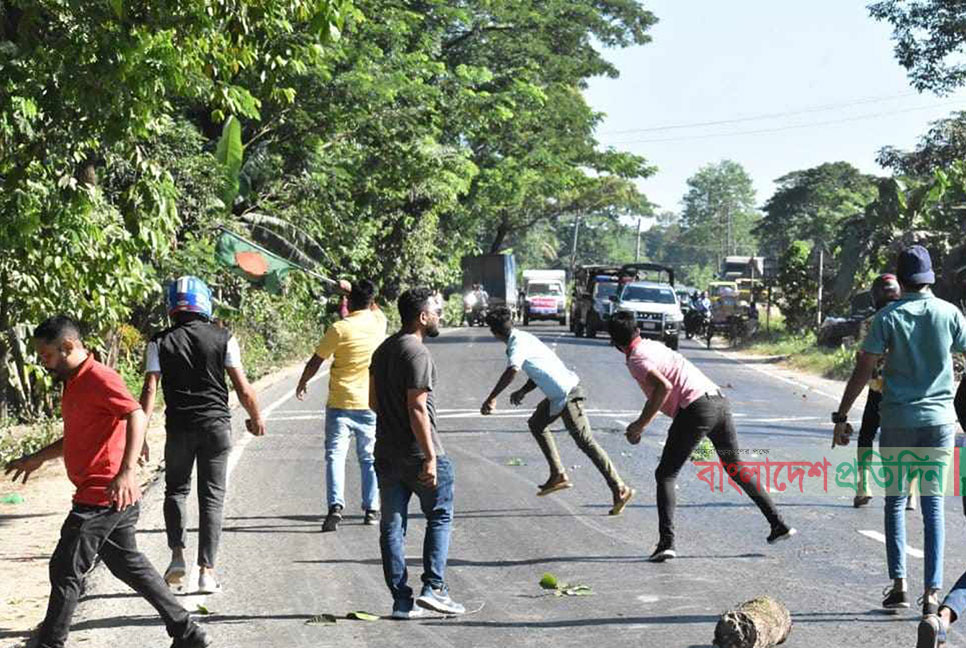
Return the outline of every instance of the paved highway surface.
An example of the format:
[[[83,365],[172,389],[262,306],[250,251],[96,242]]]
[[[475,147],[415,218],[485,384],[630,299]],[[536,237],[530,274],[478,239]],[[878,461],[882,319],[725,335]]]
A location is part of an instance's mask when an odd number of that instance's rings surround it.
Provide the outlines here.
[[[501,646],[623,646],[710,647],[719,613],[740,602],[766,593],[783,601],[793,613],[794,629],[786,645],[813,648],[849,646],[912,646],[918,617],[915,609],[892,616],[877,609],[886,583],[881,497],[869,509],[853,510],[849,496],[778,494],[775,501],[800,535],[776,546],[766,545],[767,523],[748,499],[732,490],[712,493],[688,465],[679,478],[678,559],[660,565],[645,562],[657,539],[654,472],[669,422],[663,415],[636,448],[627,444],[621,432],[643,404],[643,396],[628,375],[621,356],[603,339],[580,339],[550,324],[530,326],[582,377],[595,434],[638,494],[621,518],[607,517],[611,497],[602,479],[565,433],[556,438],[576,487],[545,498],[535,497],[536,485],[546,478],[547,468],[524,423],[539,399],[534,392],[520,409],[510,406],[505,392],[496,415],[481,417],[478,408],[505,365],[503,346],[482,329],[451,329],[429,344],[440,371],[438,402],[442,440],[456,467],[457,507],[447,578],[453,595],[477,613],[460,618],[433,617],[409,622],[339,620],[334,626],[306,623],[323,613],[341,616],[357,609],[387,616],[392,606],[380,567],[377,527],[362,526],[358,507],[358,469],[350,453],[347,518],[336,534],[319,533],[324,509],[322,412],[326,395],[326,378],[314,382],[304,403],[292,398],[293,384],[279,384],[259,395],[262,406],[270,406],[269,436],[254,440],[243,434],[240,411],[234,423],[240,440],[233,457],[219,572],[226,592],[208,597],[184,596],[188,609],[207,608],[203,621],[218,646]],[[745,364],[682,339],[682,352],[721,386],[732,401],[743,448],[769,449],[772,459],[828,447],[833,398],[772,376],[765,367]],[[76,617],[70,647],[167,646],[163,627],[146,604],[98,566]],[[161,571],[167,562],[160,503],[163,487],[155,487],[146,497],[138,541]],[[966,568],[966,528],[959,499],[947,498],[946,587]],[[556,598],[541,591],[537,584],[544,572],[593,588],[593,596]],[[922,532],[919,513],[909,513],[910,578],[913,592],[920,591]],[[414,517],[409,534],[410,578],[417,583],[421,569],[422,516]],[[965,642],[954,630],[952,645]]]

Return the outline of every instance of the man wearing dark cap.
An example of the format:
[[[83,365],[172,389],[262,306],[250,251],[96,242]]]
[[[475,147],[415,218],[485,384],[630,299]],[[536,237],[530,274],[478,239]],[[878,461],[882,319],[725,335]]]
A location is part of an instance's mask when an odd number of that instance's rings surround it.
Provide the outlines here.
[[[848,414],[852,405],[872,376],[881,357],[886,356],[883,374],[880,447],[883,455],[896,454],[906,448],[922,448],[919,454],[941,459],[953,446],[955,423],[952,353],[966,351],[966,320],[955,306],[935,297],[929,288],[936,280],[929,255],[924,247],[916,245],[906,249],[898,256],[897,273],[903,296],[880,311],[872,323],[837,411],[832,414],[837,442],[848,443]],[[938,593],[941,586],[944,543],[944,498],[933,485],[923,480],[921,503],[925,535],[925,577],[923,601],[923,623],[929,628],[935,621],[939,606]],[[887,562],[892,583],[882,603],[883,608],[892,610],[910,607],[906,590],[905,537],[904,507],[909,491],[897,478],[885,497],[885,522]]]

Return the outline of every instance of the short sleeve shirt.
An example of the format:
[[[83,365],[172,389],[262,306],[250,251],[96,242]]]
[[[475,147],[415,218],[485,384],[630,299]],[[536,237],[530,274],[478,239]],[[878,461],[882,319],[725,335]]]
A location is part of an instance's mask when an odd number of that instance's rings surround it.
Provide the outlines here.
[[[666,347],[663,343],[638,338],[631,344],[627,354],[627,367],[649,400],[653,395],[653,385],[648,385],[646,379],[650,371],[655,370],[661,373],[671,384],[671,391],[661,408],[662,413],[674,418],[680,410],[685,408],[704,395],[718,392],[718,386],[681,354]]]
[[[139,409],[139,403],[133,398],[119,374],[89,356],[65,385],[62,402],[62,414],[64,425],[64,461],[68,477],[76,488],[73,501],[78,504],[97,506],[108,506],[112,503],[106,492],[107,487],[120,471],[126,444],[126,423],[122,418]]]
[[[351,312],[346,318],[331,325],[316,349],[316,355],[323,360],[333,357],[330,373],[328,407],[351,410],[369,410],[369,369],[373,353],[386,337],[387,319],[380,309],[364,309]]]
[[[862,347],[868,353],[887,356],[883,373],[883,397],[880,407],[883,422],[889,427],[923,427],[955,423],[952,352],[966,352],[966,319],[954,305],[926,292],[908,294],[885,308],[874,318]]]
[[[509,367],[524,371],[527,375],[542,391],[550,403],[550,415],[560,414],[566,404],[568,394],[579,384],[579,378],[575,373],[568,369],[555,353],[534,335],[514,328],[509,337],[506,350]]]
[[[242,368],[240,347],[236,337],[233,334],[228,341],[226,350],[225,363],[225,368]],[[145,359],[145,373],[161,373],[161,369],[158,345],[155,341],[148,342]]]
[[[416,440],[410,423],[408,403],[408,389],[427,390],[427,406],[431,430],[431,439],[437,455],[442,456],[444,452],[438,436],[435,401],[437,382],[437,371],[429,350],[416,335],[399,332],[386,339],[377,349],[373,355],[370,369],[375,387],[378,412],[376,431],[375,455],[377,459],[404,460],[424,457],[423,453]]]

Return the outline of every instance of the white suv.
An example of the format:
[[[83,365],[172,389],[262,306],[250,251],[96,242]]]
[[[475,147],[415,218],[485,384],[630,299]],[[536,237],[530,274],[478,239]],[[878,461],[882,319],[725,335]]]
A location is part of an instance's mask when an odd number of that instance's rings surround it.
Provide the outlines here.
[[[678,298],[672,286],[668,284],[648,281],[626,283],[611,300],[615,305],[615,312],[625,311],[634,313],[642,337],[663,341],[671,349],[678,350],[679,334],[683,326],[683,315]]]

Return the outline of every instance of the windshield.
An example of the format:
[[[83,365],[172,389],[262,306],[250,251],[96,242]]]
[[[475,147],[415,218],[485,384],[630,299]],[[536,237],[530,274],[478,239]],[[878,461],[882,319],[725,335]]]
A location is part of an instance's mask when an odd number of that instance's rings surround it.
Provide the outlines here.
[[[664,304],[676,304],[675,294],[672,290],[662,288],[630,285],[626,287],[620,298],[626,301],[633,301],[650,302]]]
[[[616,294],[618,286],[617,282],[600,282],[596,284],[596,289],[595,293],[597,297],[607,298],[612,295]]]
[[[528,288],[528,295],[562,295],[562,291],[559,284],[531,283]]]

